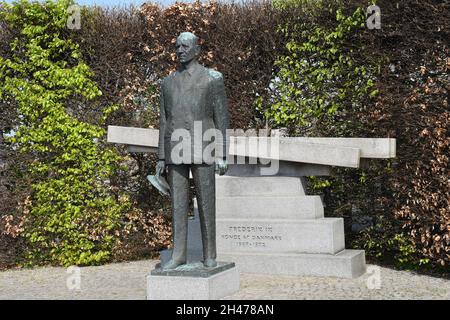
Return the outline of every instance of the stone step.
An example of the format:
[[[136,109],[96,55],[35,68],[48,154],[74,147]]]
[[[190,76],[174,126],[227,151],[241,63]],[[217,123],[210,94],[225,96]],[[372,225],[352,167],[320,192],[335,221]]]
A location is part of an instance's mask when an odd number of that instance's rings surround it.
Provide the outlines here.
[[[220,252],[218,256],[220,260],[234,261],[240,272],[247,273],[253,273],[279,275],[318,276],[348,278],[355,278],[363,275],[366,271],[365,256],[363,250],[351,250],[347,249],[334,254],[310,254],[288,253],[249,253],[227,252]]]
[[[303,178],[297,177],[249,177],[216,176],[216,193],[218,197],[245,196],[251,196],[255,195],[262,196],[275,196],[279,195],[288,196],[306,195],[304,189],[306,187],[306,183]]]
[[[216,202],[216,218],[221,219],[243,218],[250,219],[267,219],[271,218],[280,219],[319,219],[324,217],[324,211],[322,201],[320,196],[244,196],[241,197],[233,196],[231,197],[217,197]]]
[[[342,218],[325,218],[313,220],[251,219],[217,219],[216,223],[217,227],[216,233],[217,247],[217,252],[243,252],[256,253],[260,252],[269,253],[314,253],[335,254],[345,249],[344,236],[344,224]]]

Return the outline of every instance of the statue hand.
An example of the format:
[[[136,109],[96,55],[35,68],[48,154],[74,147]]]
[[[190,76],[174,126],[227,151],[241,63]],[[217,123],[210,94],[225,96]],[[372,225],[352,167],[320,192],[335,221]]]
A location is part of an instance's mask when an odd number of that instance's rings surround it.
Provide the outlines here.
[[[216,172],[217,170],[220,176],[224,175],[228,169],[228,164],[227,160],[219,159],[217,159],[216,164]]]
[[[165,171],[165,169],[166,165],[164,160],[158,160],[156,168],[156,175],[161,176],[162,176]]]

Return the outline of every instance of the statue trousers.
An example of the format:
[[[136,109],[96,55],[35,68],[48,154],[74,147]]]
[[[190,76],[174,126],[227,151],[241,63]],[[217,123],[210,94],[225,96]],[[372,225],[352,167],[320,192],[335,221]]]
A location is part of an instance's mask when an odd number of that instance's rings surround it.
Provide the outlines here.
[[[204,259],[216,259],[216,234],[215,211],[215,165],[201,164],[182,164],[178,165],[168,165],[168,182],[170,186],[173,223],[173,248],[172,259],[175,261],[186,261],[187,253],[187,242],[189,199],[189,169],[191,170],[194,182],[201,227],[203,251],[203,255]]]

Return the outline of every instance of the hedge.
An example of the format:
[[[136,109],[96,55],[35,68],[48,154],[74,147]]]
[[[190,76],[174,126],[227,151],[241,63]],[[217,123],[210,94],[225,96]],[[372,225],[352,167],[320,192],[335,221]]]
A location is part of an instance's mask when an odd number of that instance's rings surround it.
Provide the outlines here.
[[[228,3],[186,4],[180,3],[164,8],[150,2],[138,8],[117,9],[83,8],[81,30],[69,32],[71,39],[79,46],[82,59],[93,73],[92,79],[103,94],[81,109],[71,111],[78,120],[89,123],[110,105],[118,105],[118,109],[109,115],[102,128],[109,124],[157,128],[158,118],[159,80],[176,66],[173,44],[179,32],[189,30],[201,37],[203,48],[201,62],[209,67],[216,68],[224,74],[230,102],[231,123],[234,128],[286,127],[292,135],[329,136],[390,137],[397,138],[397,159],[371,161],[362,169],[335,169],[332,177],[325,179],[311,178],[311,191],[325,195],[326,215],[345,217],[348,247],[365,249],[370,259],[408,268],[431,269],[448,272],[450,233],[449,137],[448,72],[449,7],[445,2],[407,0],[400,2],[376,1],[381,10],[382,28],[371,30],[365,26],[367,2],[354,0],[330,1],[291,0],[287,1],[257,1],[240,4]],[[122,191],[129,195],[132,209],[122,216],[111,258],[118,260],[147,256],[156,250],[169,244],[168,202],[147,186],[145,176],[154,167],[155,159],[152,155],[129,154],[119,147],[121,162],[129,170],[119,170],[111,179],[111,187],[116,196]],[[11,169],[2,175],[2,185],[6,187],[9,201],[1,215],[14,217],[8,224],[18,230],[24,201],[30,194],[30,182]],[[12,101],[6,105],[2,102],[1,133],[7,133],[17,125],[17,105]],[[18,154],[4,141],[0,146],[9,153],[6,162],[11,164],[10,168],[28,167],[30,154]],[[17,29],[1,33],[0,49],[3,57],[11,54],[6,45],[17,35]],[[21,236],[6,232],[0,242],[24,247]],[[361,231],[352,230],[351,226],[360,219],[368,220],[370,227]],[[17,251],[0,250],[6,258],[17,255]]]

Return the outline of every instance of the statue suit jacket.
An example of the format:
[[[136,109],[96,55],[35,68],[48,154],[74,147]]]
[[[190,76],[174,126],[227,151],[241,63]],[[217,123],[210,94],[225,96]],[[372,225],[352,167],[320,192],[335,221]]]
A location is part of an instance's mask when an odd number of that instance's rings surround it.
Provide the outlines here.
[[[214,138],[208,138],[205,142],[202,138],[206,130],[215,128],[221,132],[222,136],[221,141],[216,141],[217,150],[220,154],[209,152],[215,156],[225,158],[227,153],[226,130],[229,125],[229,117],[223,76],[220,72],[206,68],[197,62],[192,65],[187,69],[179,69],[163,79],[161,86],[160,101],[160,123],[158,156],[160,160],[165,160],[166,164],[173,164],[171,157],[172,150],[177,146],[177,154],[184,154],[179,152],[181,140],[173,141],[172,133],[177,129],[185,129],[184,133],[189,132],[190,138],[184,141],[184,145],[189,144],[191,149],[189,160],[186,153],[183,163],[205,163],[203,156],[204,151]],[[200,140],[194,145],[194,132]],[[207,151],[212,150],[210,145]]]

